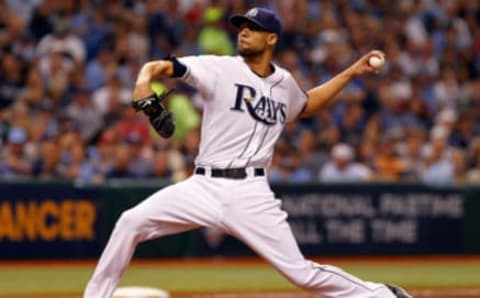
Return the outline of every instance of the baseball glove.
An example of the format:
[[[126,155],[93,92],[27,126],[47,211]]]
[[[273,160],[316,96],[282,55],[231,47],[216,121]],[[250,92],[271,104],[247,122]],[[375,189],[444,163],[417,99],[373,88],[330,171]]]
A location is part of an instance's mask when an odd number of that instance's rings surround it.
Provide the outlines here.
[[[132,102],[132,107],[137,111],[141,111],[148,116],[151,124],[159,135],[165,138],[168,138],[172,136],[175,130],[175,126],[172,113],[168,111],[165,107],[161,102],[172,93],[175,89],[172,89],[159,95],[153,94],[145,98],[138,100]]]

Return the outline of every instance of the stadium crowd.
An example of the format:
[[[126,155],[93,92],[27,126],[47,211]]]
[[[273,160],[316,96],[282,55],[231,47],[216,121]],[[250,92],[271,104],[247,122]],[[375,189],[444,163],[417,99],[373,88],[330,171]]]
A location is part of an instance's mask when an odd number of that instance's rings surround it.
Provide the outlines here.
[[[199,140],[202,99],[194,90],[180,82],[171,80],[155,83],[154,88],[158,93],[164,88],[176,87],[176,93],[169,100],[168,105],[175,115],[177,130],[173,138],[166,140],[155,135],[146,117],[130,108],[131,94],[139,68],[148,60],[161,58],[171,53],[177,56],[205,54],[234,55],[236,30],[228,23],[228,15],[245,12],[251,6],[268,6],[282,18],[283,30],[275,59],[279,65],[291,71],[304,90],[324,82],[346,67],[362,54],[374,48],[386,51],[387,64],[380,74],[359,78],[349,85],[330,108],[309,119],[287,125],[276,150],[269,173],[270,181],[316,181],[339,182],[368,181],[398,181],[443,184],[480,183],[480,2],[467,0],[340,0],[336,1],[314,0],[227,1],[209,0],[143,0],[0,0],[0,179],[31,177],[38,179],[68,179],[83,183],[100,183],[111,178],[163,178],[178,181],[191,174]]]

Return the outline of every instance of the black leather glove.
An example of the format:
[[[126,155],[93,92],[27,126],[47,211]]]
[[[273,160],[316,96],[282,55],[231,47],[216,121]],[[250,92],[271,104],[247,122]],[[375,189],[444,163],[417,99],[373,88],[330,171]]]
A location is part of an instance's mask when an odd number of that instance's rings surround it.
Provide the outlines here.
[[[172,113],[164,109],[164,110],[161,111],[159,115],[155,116],[149,118],[151,124],[157,132],[160,135],[165,138],[168,138],[172,136],[175,130],[175,126]]]
[[[161,102],[175,90],[173,88],[167,92],[165,92],[158,96],[155,93],[145,98],[138,100],[132,102],[132,107],[137,111],[141,111],[145,113],[149,118],[151,124],[159,135],[165,138],[168,138],[172,136],[175,130],[175,126],[172,113],[168,111],[165,107]]]

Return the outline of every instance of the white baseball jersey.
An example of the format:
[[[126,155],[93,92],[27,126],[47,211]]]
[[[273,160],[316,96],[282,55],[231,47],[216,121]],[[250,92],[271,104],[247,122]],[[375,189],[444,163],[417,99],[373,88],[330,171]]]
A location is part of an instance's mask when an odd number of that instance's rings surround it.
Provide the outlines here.
[[[263,78],[254,73],[244,61],[242,57],[218,56],[193,56],[180,58],[179,61],[187,66],[187,70],[183,77],[184,81],[197,89],[205,100],[199,152],[196,161],[196,165],[216,168],[259,167],[268,167],[272,158],[274,146],[286,122],[294,120],[306,104],[307,95],[298,85],[289,72],[274,64],[274,71],[270,76]]]

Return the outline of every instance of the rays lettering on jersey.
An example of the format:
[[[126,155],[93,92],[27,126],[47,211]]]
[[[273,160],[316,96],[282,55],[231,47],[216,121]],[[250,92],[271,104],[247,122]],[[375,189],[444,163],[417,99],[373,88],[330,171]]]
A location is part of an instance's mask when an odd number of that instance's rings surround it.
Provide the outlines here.
[[[286,105],[283,103],[277,102],[268,97],[262,96],[255,102],[256,96],[256,90],[251,86],[239,84],[234,84],[237,89],[234,106],[230,108],[231,110],[243,112],[246,112],[242,107],[245,102],[246,109],[250,116],[254,119],[267,125],[275,125],[277,122],[284,123],[286,119]]]

